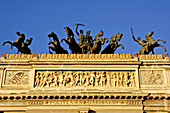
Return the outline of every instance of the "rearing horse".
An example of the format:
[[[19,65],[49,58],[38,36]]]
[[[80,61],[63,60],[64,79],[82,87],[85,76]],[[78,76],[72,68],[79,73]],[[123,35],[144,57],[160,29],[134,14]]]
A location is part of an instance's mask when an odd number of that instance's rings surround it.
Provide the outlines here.
[[[2,46],[3,46],[7,43],[9,43],[11,45],[10,48],[11,50],[13,47],[13,46],[17,48],[18,49],[17,53],[21,52],[23,54],[31,54],[31,52],[30,48],[27,47],[31,44],[31,43],[33,39],[31,38],[27,39],[25,43],[24,44],[25,36],[24,34],[17,31],[16,33],[19,37],[13,42],[8,41],[4,42],[3,42]]]
[[[63,42],[63,39],[69,46],[70,51],[71,49],[71,54],[82,54],[82,50],[75,40],[74,37],[74,35],[72,31],[69,27],[65,26],[67,27],[64,27],[65,31],[67,34],[67,38],[66,39],[64,38],[60,41]]]
[[[151,50],[153,55],[154,53],[153,49],[156,47],[163,47],[165,52],[166,52],[166,48],[164,46],[157,43],[159,41],[163,41],[161,42],[166,43],[165,40],[161,39],[160,38],[156,40],[151,37],[154,33],[152,30],[151,32],[146,34],[145,39],[146,37],[146,42],[148,43],[149,49],[148,47],[149,50],[147,51],[151,52]]]
[[[92,40],[96,42],[95,43],[90,51],[90,54],[99,54],[99,53],[101,50],[101,44],[102,46],[105,42],[106,39],[106,43],[108,43],[108,39],[106,38],[104,38],[104,40],[100,37],[103,36],[103,32],[101,29],[99,33],[98,32],[95,39]]]
[[[63,49],[61,46],[57,36],[54,32],[50,32],[52,33],[48,34],[49,39],[51,36],[53,38],[53,42],[49,42],[48,45],[52,44],[52,46],[48,46],[49,52],[51,55],[52,53],[50,50],[50,49],[56,52],[56,54],[68,54],[67,50]]]
[[[13,42],[8,41],[4,42],[3,42],[2,46],[3,46],[7,43],[9,43],[11,45],[10,48],[10,49],[14,48],[11,46],[15,46],[16,48],[20,48],[22,45],[23,42],[24,44],[25,36],[24,34],[19,32],[18,30],[16,33],[19,37]]]
[[[114,51],[120,46],[121,46],[123,50],[124,48],[125,47],[121,44],[118,44],[118,41],[120,41],[123,35],[122,33],[117,33],[113,35],[110,39],[109,45],[100,53],[103,54],[114,54]],[[116,41],[116,39],[117,39],[117,40]]]

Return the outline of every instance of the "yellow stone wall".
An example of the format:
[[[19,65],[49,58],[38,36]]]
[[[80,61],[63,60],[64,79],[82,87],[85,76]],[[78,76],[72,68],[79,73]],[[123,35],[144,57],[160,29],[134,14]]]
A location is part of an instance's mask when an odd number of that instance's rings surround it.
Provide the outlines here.
[[[169,57],[161,55],[140,55],[140,56],[129,54],[39,54],[29,55],[9,54],[0,58],[0,111],[7,113],[45,113],[66,113],[64,112],[73,113],[141,113],[145,112],[149,113],[160,112],[166,113],[170,112],[170,101],[169,103],[170,95],[170,66]]]

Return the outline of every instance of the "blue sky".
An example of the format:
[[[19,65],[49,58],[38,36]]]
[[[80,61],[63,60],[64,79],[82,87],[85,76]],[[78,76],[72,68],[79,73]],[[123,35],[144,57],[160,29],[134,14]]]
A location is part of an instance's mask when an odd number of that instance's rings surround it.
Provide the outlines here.
[[[170,43],[170,0],[0,0],[0,37],[0,44],[8,40],[13,41],[17,38],[16,31],[19,31],[26,34],[26,39],[32,37],[34,42],[29,46],[33,52],[42,53],[48,53],[48,43],[49,41],[48,34],[53,31],[57,34],[60,39],[66,37],[66,34],[64,30],[64,26],[68,26],[74,31],[77,23],[81,23],[87,25],[79,29],[83,29],[85,33],[87,30],[91,30],[91,35],[94,36],[101,30],[105,31],[104,32],[104,37],[110,38],[114,34],[118,32],[123,33],[123,38],[119,43],[124,45],[125,49],[118,48],[115,52],[115,54],[128,53],[132,53],[138,52],[141,47],[140,45],[133,41],[131,34],[131,26],[133,29],[135,37],[140,36],[142,40],[145,40],[145,35],[152,30],[154,31],[153,39],[163,38],[166,42],[165,44],[160,41],[159,44],[163,44],[167,48],[167,52],[164,52],[162,47],[158,47],[154,49],[156,54],[162,54],[169,53]],[[7,54],[14,54],[18,51],[16,48],[10,49],[10,47],[7,43],[5,46],[0,46],[0,52]],[[61,46],[66,49],[68,49],[68,45],[66,43],[62,43]],[[102,50],[108,45],[106,44],[102,46]],[[78,38],[75,33],[75,38]]]

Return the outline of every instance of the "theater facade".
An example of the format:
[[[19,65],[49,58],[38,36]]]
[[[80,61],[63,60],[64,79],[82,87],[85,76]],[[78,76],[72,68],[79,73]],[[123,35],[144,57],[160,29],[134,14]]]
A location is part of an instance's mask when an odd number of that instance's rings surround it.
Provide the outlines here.
[[[170,113],[170,64],[168,54],[163,55],[159,55],[151,54],[153,55],[123,54],[37,54],[38,53],[30,54],[6,54],[1,53],[0,62],[0,111],[3,113]]]

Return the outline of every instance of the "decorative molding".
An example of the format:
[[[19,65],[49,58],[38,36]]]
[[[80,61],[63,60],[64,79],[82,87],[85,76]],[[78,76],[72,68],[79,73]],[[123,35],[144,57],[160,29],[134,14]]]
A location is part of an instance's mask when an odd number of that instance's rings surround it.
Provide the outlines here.
[[[30,100],[26,101],[28,102],[28,105],[142,105],[142,100],[109,100],[111,99],[107,100],[102,100],[104,99],[100,100],[99,99],[97,100],[87,99],[85,100]]]
[[[7,56],[6,60],[32,60],[33,58],[33,54],[7,54]]]
[[[115,93],[110,95],[109,93],[105,93],[91,94],[87,93],[89,94],[61,94],[59,93],[58,95],[54,94],[47,94],[49,93],[43,94],[44,93],[34,94],[36,93],[32,94],[28,95],[29,94],[21,94],[17,93],[19,94],[1,94],[0,97],[0,101],[19,101],[23,100],[22,101],[26,100],[31,101],[39,101],[58,100],[56,101],[65,100],[75,100],[73,101],[80,100],[113,100],[111,101],[115,100],[122,101],[120,100],[126,101],[130,101],[128,102],[135,100],[139,101],[140,100],[168,100],[170,99],[170,95],[169,94],[165,94],[147,93],[144,94],[140,93],[141,94],[137,93],[138,94],[130,93],[125,94]]]
[[[92,60],[99,59],[132,59],[132,54],[39,54],[39,59],[63,59],[61,60],[66,59],[94,59]]]
[[[9,60],[60,60],[65,61],[76,60],[74,61],[81,60],[85,60],[83,61],[90,60],[95,60],[93,61],[100,60],[111,60],[115,61],[119,60],[128,61],[130,60],[135,61],[169,61],[169,58],[167,53],[163,56],[165,57],[164,59],[162,54],[156,54],[142,55],[138,55],[138,53],[134,53],[132,58],[132,54],[40,54],[38,55],[37,53],[31,54],[7,54],[7,56],[5,59],[5,54],[3,53],[1,53],[0,61]]]
[[[163,60],[163,55],[161,54],[151,54],[147,55],[139,55],[139,60]]]

